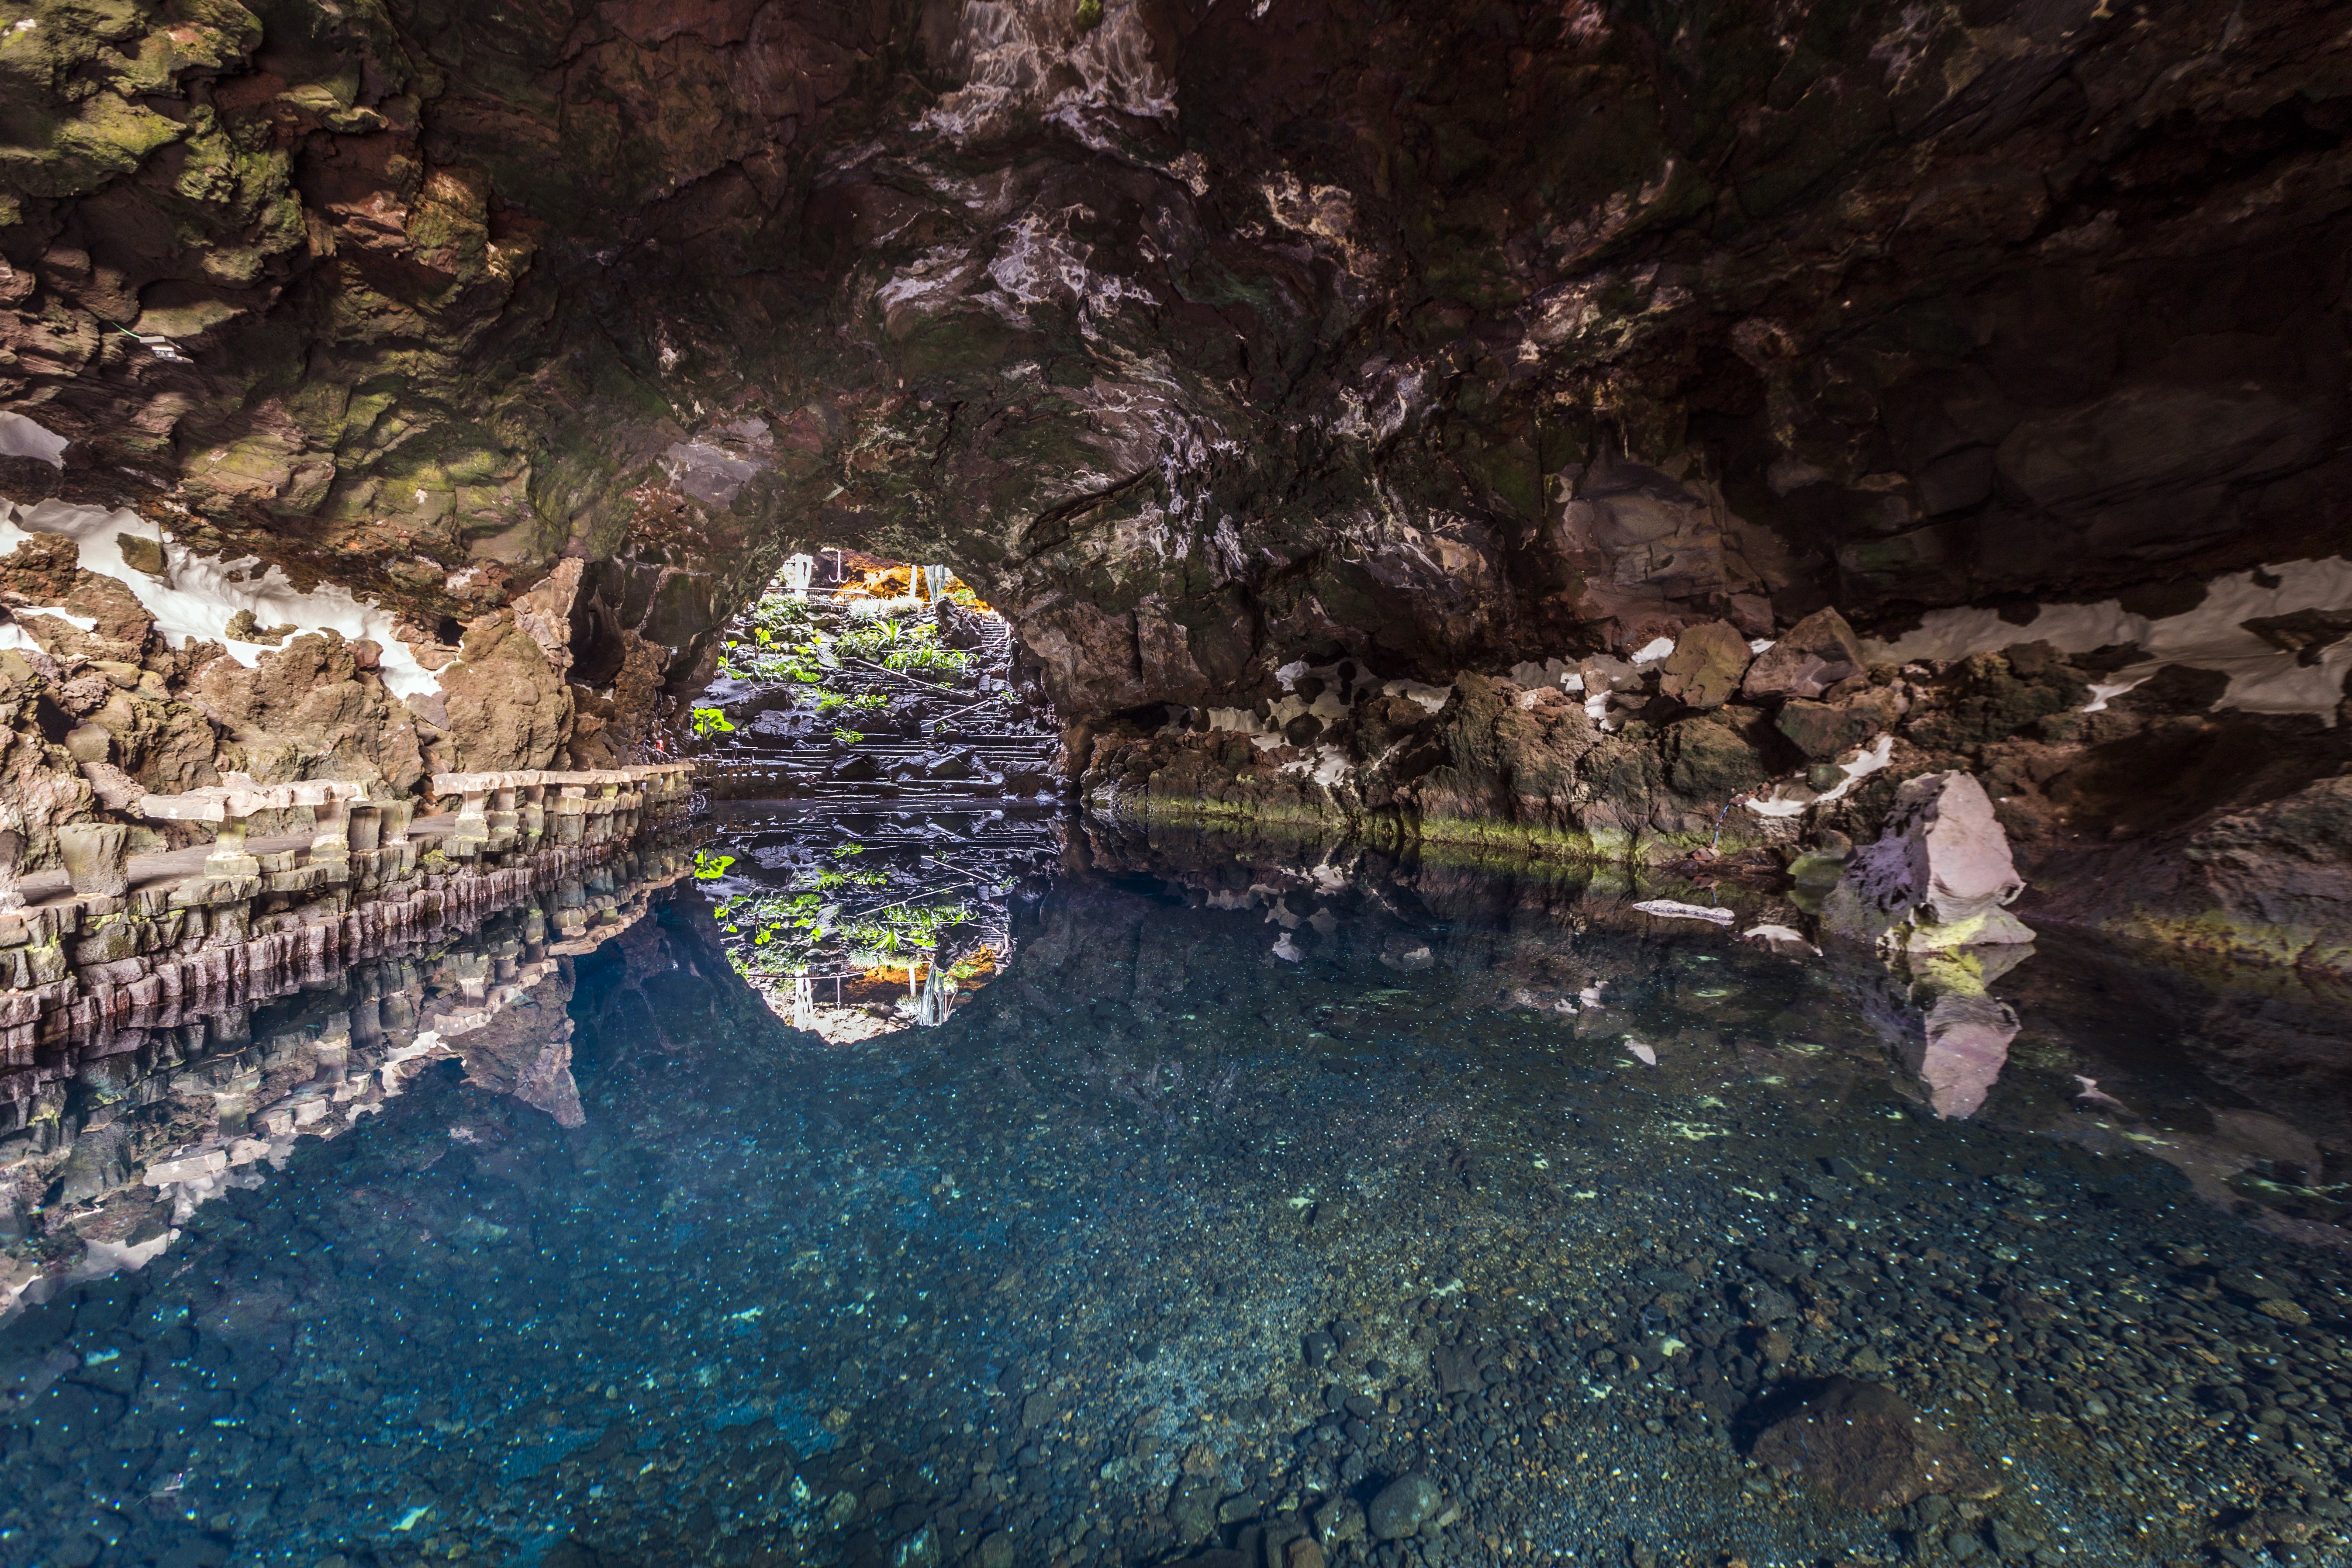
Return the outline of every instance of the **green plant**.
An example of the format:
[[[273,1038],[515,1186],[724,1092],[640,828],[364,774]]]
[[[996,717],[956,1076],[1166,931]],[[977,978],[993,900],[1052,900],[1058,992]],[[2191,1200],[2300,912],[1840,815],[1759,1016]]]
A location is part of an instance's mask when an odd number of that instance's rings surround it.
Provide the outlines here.
[[[1102,22],[1104,14],[1102,0],[1079,0],[1076,14],[1076,24],[1081,33],[1091,31]]]
[[[736,729],[720,709],[697,707],[692,711],[692,728],[696,738],[704,738],[715,732],[731,732]]]
[[[836,639],[835,647],[844,655],[868,659],[877,658],[902,639],[900,624],[893,620],[880,619],[852,627]],[[918,631],[929,629],[919,626]]]
[[[846,746],[857,745],[866,738],[862,732],[836,726],[831,732],[834,740],[838,743]]]
[[[697,880],[714,880],[723,876],[734,862],[734,857],[711,853],[706,850],[697,850],[693,875]]]
[[[904,904],[864,917],[851,917],[843,926],[843,935],[854,946],[898,952],[904,945],[925,950],[936,948],[937,931],[970,919],[969,906],[961,902],[943,906]]]

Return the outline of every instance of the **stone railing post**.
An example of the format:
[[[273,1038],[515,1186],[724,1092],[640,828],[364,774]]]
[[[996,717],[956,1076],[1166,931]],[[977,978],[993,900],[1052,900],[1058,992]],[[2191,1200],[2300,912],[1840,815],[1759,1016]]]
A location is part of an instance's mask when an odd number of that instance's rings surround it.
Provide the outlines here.
[[[204,865],[205,876],[220,878],[256,877],[259,874],[259,860],[246,850],[247,823],[246,813],[225,799],[221,804],[221,815],[215,818],[215,835],[214,846]]]
[[[338,792],[331,792],[311,807],[314,814],[314,834],[309,856],[313,862],[324,860],[348,860],[351,852],[352,826],[350,816],[351,800]]]
[[[455,829],[449,837],[446,852],[453,858],[470,858],[478,854],[488,840],[490,833],[486,809],[487,789],[475,778],[467,776],[450,792],[460,795],[460,806]]]
[[[515,808],[516,788],[510,784],[502,784],[488,791],[486,816],[488,842],[485,847],[491,852],[500,852],[511,848],[515,843],[519,824],[519,814]]]
[[[554,842],[566,846],[577,846],[584,842],[587,811],[584,787],[577,784],[566,784],[560,786],[559,794],[553,805]]]
[[[533,849],[539,847],[544,837],[546,826],[546,811],[544,801],[547,787],[542,774],[540,781],[521,787],[519,815],[519,828],[524,847]]]
[[[23,908],[26,902],[20,887],[21,865],[27,840],[24,832],[15,827],[0,827],[0,910]]]
[[[119,898],[127,891],[127,828],[118,824],[77,824],[60,826],[57,831],[59,850],[74,893]]]

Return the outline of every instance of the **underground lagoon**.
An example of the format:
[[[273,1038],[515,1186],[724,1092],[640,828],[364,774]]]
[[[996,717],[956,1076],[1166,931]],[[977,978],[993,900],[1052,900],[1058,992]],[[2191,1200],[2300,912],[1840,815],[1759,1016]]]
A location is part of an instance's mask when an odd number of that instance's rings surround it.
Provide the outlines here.
[[[874,0],[0,0],[0,1568],[642,1568],[691,1563],[895,1568],[1853,1568],[1895,1563],[2262,1568],[2352,1562],[2352,71],[2335,10],[2200,1]]]

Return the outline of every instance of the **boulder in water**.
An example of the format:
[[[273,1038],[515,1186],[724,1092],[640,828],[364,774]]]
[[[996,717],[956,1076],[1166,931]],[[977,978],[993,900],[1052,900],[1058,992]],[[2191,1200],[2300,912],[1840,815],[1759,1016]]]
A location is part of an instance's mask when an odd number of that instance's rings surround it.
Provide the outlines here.
[[[1766,1427],[1754,1442],[1750,1456],[1762,1463],[1799,1473],[1812,1487],[1846,1507],[1874,1511],[1905,1506],[1931,1492],[1986,1496],[1998,1489],[1976,1460],[1955,1440],[1881,1384],[1836,1376]]]
[[[1971,774],[1957,770],[1916,776],[1899,786],[1896,807],[1879,840],[1851,856],[1843,879],[1823,903],[1824,931],[1912,952],[1937,952],[1962,946],[2031,942],[2033,933],[2004,909],[2023,889],[2003,830],[1981,785]]]

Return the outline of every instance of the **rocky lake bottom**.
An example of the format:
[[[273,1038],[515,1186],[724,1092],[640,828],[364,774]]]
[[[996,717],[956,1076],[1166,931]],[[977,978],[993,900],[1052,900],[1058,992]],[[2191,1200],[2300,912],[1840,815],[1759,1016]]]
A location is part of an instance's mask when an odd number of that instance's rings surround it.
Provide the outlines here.
[[[145,1268],[75,1285],[0,1327],[0,1563],[15,1566],[767,1563],[1436,1568],[1437,1564],[2322,1563],[2347,1562],[2352,1278],[2344,1247],[2345,1001],[2278,973],[2189,973],[2053,934],[1979,994],[2001,1044],[1956,1099],[1931,1022],[1940,984],[1704,921],[1641,915],[1624,888],[1192,836],[1113,835],[1061,821],[1051,856],[1005,858],[987,881],[1003,965],[939,1023],[831,1045],[772,1013],[724,930],[729,869],[656,893],[649,914],[562,970],[541,1028],[569,1033],[577,1127],[439,1062],[336,1138],[301,1138],[278,1168],[195,1208]],[[742,867],[796,862],[764,819]],[[951,868],[948,837],[900,835]]]

